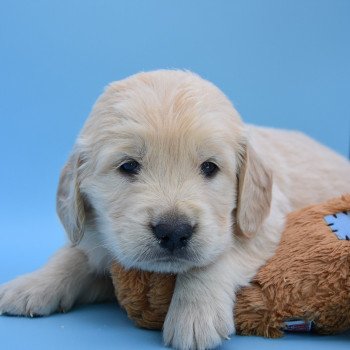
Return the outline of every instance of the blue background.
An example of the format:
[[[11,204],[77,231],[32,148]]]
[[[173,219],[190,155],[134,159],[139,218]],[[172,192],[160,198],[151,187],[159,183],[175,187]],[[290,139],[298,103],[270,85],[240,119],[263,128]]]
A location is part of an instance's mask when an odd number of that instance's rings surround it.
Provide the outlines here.
[[[246,121],[258,124],[302,130],[344,155],[349,153],[350,29],[350,0],[243,0],[239,1],[171,0],[99,0],[36,0],[30,1],[0,0],[0,144],[0,283],[40,267],[54,251],[65,243],[65,236],[55,213],[55,193],[59,172],[92,105],[107,83],[140,71],[161,68],[184,68],[192,70],[217,84],[231,99]],[[161,333],[135,329],[116,305],[96,305],[77,308],[72,313],[39,319],[0,317],[1,349],[76,348],[124,348],[161,348]],[[350,336],[329,337],[291,336],[279,340],[267,340],[251,337],[236,337],[223,348],[236,349],[251,347],[289,349],[301,346],[305,349],[348,348]]]

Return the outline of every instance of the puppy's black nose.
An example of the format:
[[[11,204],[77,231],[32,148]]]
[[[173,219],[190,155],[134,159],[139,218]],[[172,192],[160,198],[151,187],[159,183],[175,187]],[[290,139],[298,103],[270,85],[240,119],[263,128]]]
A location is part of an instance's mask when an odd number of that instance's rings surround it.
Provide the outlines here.
[[[154,234],[158,240],[161,247],[166,249],[172,252],[176,249],[182,248],[186,246],[193,233],[194,228],[186,219],[182,218],[176,218],[172,217],[170,218],[165,218],[159,221],[156,225],[152,225],[152,229]]]

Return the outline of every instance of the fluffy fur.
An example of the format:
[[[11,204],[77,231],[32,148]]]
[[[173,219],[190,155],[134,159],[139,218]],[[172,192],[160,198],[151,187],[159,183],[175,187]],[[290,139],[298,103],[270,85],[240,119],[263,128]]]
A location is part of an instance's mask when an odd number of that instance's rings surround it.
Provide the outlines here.
[[[151,271],[178,273],[175,290],[164,325],[164,342],[178,349],[213,348],[235,331],[232,313],[235,293],[239,286],[247,285],[258,269],[273,253],[283,229],[286,213],[294,209],[350,191],[350,166],[347,160],[299,133],[259,128],[244,125],[234,107],[218,88],[194,74],[181,71],[158,71],[148,73],[141,73],[110,85],[96,103],[77,141],[61,176],[57,198],[58,213],[71,241],[47,266],[31,275],[22,277],[0,287],[0,310],[5,313],[24,315],[33,314],[46,315],[61,308],[69,309],[74,302],[101,300],[114,294],[109,280],[104,284],[100,281],[112,259],[117,259],[127,268],[133,267]],[[169,212],[185,216],[196,229],[186,248],[170,254],[161,247],[150,228]],[[142,167],[141,171],[132,181],[119,172],[119,167],[128,159],[138,160]],[[215,162],[220,170],[213,179],[204,178],[200,170],[201,164],[207,161]]]

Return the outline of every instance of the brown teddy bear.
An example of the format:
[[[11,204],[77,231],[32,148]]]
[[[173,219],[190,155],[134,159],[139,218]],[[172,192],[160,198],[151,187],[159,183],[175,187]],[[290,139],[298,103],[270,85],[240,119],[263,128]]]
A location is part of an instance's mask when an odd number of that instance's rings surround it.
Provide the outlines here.
[[[308,331],[312,329],[317,332],[327,334],[341,332],[350,328],[350,195],[346,195],[322,204],[314,205],[292,213],[288,217],[287,224],[280,244],[274,256],[259,271],[249,287],[242,288],[238,294],[234,312],[237,332],[246,335],[257,335],[267,337],[281,337],[284,330],[298,331],[299,330]],[[150,329],[161,329],[170,303],[176,279],[176,275],[154,273],[136,270],[126,270],[116,262],[111,269],[117,298],[121,306],[127,311],[128,315],[138,326]]]

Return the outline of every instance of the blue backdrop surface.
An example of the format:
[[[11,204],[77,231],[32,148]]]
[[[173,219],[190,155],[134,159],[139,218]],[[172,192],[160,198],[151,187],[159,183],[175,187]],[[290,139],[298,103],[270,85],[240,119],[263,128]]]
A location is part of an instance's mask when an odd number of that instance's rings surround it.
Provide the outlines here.
[[[350,30],[350,0],[238,0],[234,1],[186,0],[169,1],[155,0],[66,0],[36,1],[1,0],[0,5],[0,247],[0,283],[40,267],[56,249],[64,244],[66,238],[55,214],[55,193],[59,172],[92,105],[107,83],[140,71],[162,68],[183,68],[193,70],[218,85],[234,103],[246,121],[257,124],[302,130],[346,156],[349,152]],[[116,305],[97,305],[78,308],[69,314],[40,319],[31,319],[0,317],[1,349],[75,348],[96,349],[102,340],[103,348],[161,348],[161,333],[143,331],[133,327]],[[292,335],[280,340],[267,340],[251,337],[234,337],[224,348],[290,349],[299,346],[303,348],[348,348],[350,336],[322,337]]]

